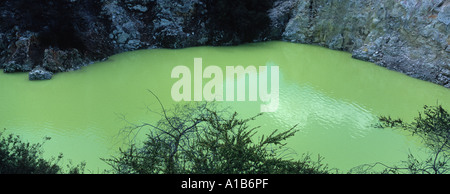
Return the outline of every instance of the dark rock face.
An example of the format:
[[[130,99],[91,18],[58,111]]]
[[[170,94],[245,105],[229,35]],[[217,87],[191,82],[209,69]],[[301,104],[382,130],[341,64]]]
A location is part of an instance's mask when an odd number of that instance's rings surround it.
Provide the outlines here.
[[[206,1],[207,19],[208,17],[206,28],[210,30],[211,44],[214,45],[232,45],[247,42],[260,41],[268,38],[270,31],[270,19],[268,16],[268,11],[273,5],[273,1],[267,0],[243,0],[239,1],[219,0],[214,0],[210,1]]]
[[[28,72],[39,66],[50,72],[59,72],[73,70],[87,64],[88,61],[94,61],[108,56],[114,54],[113,50],[110,43],[105,41],[105,35],[107,32],[108,20],[101,17],[100,10],[102,4],[100,2],[84,0],[23,0],[19,1],[13,0],[0,1],[0,15],[2,23],[0,25],[0,67],[5,72]],[[51,52],[55,56],[49,56]]]
[[[79,68],[81,64],[85,64],[86,63],[81,55],[78,51],[77,49],[73,48],[74,49],[61,50],[57,48],[47,48],[49,49],[45,49],[42,67],[52,72],[62,72],[66,71],[75,70]]]
[[[205,45],[233,45],[249,42],[272,40],[280,40],[319,45],[333,49],[351,52],[354,58],[365,60],[414,77],[439,84],[450,88],[450,40],[449,36],[450,14],[450,2],[446,0],[432,0],[428,1],[416,0],[345,0],[339,1],[317,0],[243,0],[239,1],[217,0],[53,0],[5,0],[0,2],[0,67],[5,72],[27,72],[39,66],[52,73],[74,70],[93,61],[100,60],[117,53],[139,49],[156,48],[180,48]]]
[[[38,42],[37,37],[35,33],[25,32],[22,36],[10,42],[9,46],[3,50],[2,54],[4,54],[2,57],[3,64],[2,68],[5,73],[16,72],[23,72],[30,71],[40,59],[39,58],[39,53],[40,51],[38,47]]]
[[[179,48],[202,45],[232,45],[264,39],[269,28],[269,18],[266,13],[272,5],[272,0],[259,1],[255,0],[230,1],[222,0],[180,0],[174,1],[162,0],[22,0],[5,0],[0,3],[0,15],[2,23],[0,25],[0,67],[6,72],[27,72],[38,66],[53,73],[74,70],[93,61],[100,60],[117,53],[139,49],[154,48]]]

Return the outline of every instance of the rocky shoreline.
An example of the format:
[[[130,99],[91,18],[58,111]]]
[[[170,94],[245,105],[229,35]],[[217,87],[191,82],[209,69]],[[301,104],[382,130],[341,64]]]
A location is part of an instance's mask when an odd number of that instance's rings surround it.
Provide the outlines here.
[[[413,77],[438,84],[450,88],[450,0],[343,0],[339,1],[319,0],[244,0],[240,1],[212,0],[70,0],[5,0],[0,3],[0,67],[5,73],[16,72],[29,72],[30,80],[50,79],[54,73],[76,70],[83,66],[118,53],[140,49],[157,48],[181,48],[206,45],[220,46],[272,40],[277,40],[320,45],[328,48],[350,52],[354,58],[372,62],[392,70],[398,71]]]

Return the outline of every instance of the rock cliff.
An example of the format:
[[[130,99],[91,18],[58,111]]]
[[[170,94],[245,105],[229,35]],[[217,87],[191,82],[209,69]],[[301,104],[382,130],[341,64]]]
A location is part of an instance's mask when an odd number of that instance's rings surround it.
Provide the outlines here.
[[[282,36],[284,40],[303,43],[321,45],[333,49],[343,50],[351,52],[354,58],[372,62],[390,69],[404,73],[413,77],[450,87],[450,39],[449,34],[450,12],[450,1],[438,0],[384,0],[380,1],[362,0],[342,0],[338,1],[316,0],[309,1],[285,2],[283,6],[290,5],[290,19],[287,23]]]
[[[139,49],[156,48],[181,48],[193,46],[208,45],[219,46],[271,40],[280,40],[319,45],[334,49],[351,52],[354,58],[369,61],[423,80],[430,81],[450,88],[450,40],[449,36],[450,14],[450,0],[265,0],[245,0],[237,1],[215,0],[47,0],[6,0],[0,2],[0,67],[5,72],[46,72],[53,73],[74,70],[91,62],[104,59],[113,54]],[[52,76],[33,76],[33,79],[47,79]]]

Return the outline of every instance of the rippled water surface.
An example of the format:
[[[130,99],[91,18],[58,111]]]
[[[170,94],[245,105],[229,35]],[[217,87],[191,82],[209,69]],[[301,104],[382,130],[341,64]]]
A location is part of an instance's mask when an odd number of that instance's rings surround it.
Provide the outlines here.
[[[30,142],[42,142],[44,137],[52,137],[45,144],[46,156],[55,156],[60,152],[64,153],[66,161],[71,158],[75,163],[86,161],[89,172],[99,172],[109,167],[98,158],[104,158],[116,153],[125,140],[118,134],[127,124],[123,119],[134,122],[156,122],[160,117],[147,109],[159,111],[159,103],[147,92],[148,88],[157,94],[167,108],[176,103],[171,98],[171,87],[179,79],[171,79],[171,72],[174,66],[183,65],[193,69],[194,58],[199,57],[203,58],[203,67],[211,65],[219,66],[225,71],[225,66],[251,66],[278,65],[280,72],[280,98],[278,111],[271,113],[266,113],[251,124],[263,126],[260,130],[261,134],[269,132],[274,129],[288,129],[297,124],[298,133],[287,141],[291,149],[285,157],[297,157],[303,153],[320,154],[331,167],[335,167],[345,171],[360,164],[378,162],[394,164],[406,159],[408,152],[421,152],[422,148],[417,140],[400,132],[387,129],[377,129],[371,126],[377,121],[378,114],[413,119],[425,104],[431,105],[442,104],[446,109],[450,108],[450,91],[440,86],[408,77],[399,73],[387,70],[373,64],[352,59],[350,54],[314,46],[280,42],[268,42],[231,47],[199,47],[175,50],[160,49],[135,51],[117,55],[104,62],[97,63],[73,72],[56,74],[52,80],[32,82],[27,80],[27,74],[0,74],[0,128],[19,135]],[[239,112],[242,117],[252,116],[260,112],[260,102],[247,102],[221,102],[221,104]]]

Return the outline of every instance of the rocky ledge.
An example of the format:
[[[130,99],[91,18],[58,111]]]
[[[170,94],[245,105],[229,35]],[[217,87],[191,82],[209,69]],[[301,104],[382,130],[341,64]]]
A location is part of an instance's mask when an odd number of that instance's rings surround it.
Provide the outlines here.
[[[46,70],[40,66],[38,66],[29,72],[29,80],[48,80],[52,78],[53,74],[53,73]]]
[[[180,48],[205,45],[219,46],[271,40],[280,40],[324,46],[333,49],[351,52],[354,58],[372,62],[390,69],[424,80],[433,82],[450,88],[450,40],[449,35],[450,13],[450,0],[335,0],[246,0],[238,1],[216,0],[63,0],[6,0],[0,2],[0,67],[5,72],[30,72],[30,80],[41,79],[49,79],[53,73],[75,70],[83,66],[121,52],[152,48]]]

